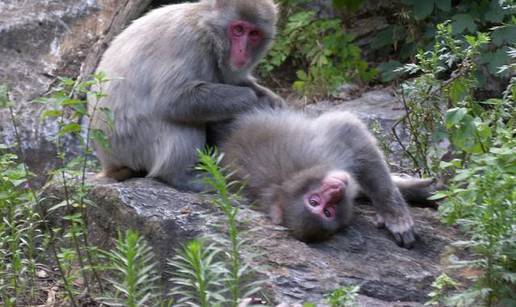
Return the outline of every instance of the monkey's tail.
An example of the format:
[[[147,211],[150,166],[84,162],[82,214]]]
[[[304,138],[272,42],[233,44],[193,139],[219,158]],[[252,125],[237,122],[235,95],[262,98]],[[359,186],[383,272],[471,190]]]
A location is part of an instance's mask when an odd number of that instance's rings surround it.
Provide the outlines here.
[[[391,177],[393,181],[400,191],[405,200],[413,206],[422,207],[428,207],[437,208],[438,204],[435,200],[430,200],[428,199],[432,194],[443,187],[437,183],[435,179],[427,178],[418,178],[412,177],[404,174],[392,173]]]

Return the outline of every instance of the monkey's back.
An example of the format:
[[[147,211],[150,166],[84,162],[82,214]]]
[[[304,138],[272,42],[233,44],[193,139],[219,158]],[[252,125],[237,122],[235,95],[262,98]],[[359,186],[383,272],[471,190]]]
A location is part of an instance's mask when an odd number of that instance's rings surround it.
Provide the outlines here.
[[[250,189],[258,189],[275,184],[279,185],[285,180],[292,177],[295,173],[317,166],[326,166],[330,169],[353,170],[360,161],[361,148],[369,148],[375,141],[363,123],[353,114],[346,112],[329,112],[316,117],[305,114],[301,111],[289,110],[259,110],[240,117],[235,124],[234,131],[222,146],[222,150],[226,155],[225,161],[232,164],[239,178],[247,178],[247,183]]]
[[[241,178],[247,178],[247,183],[250,189],[263,187],[272,184],[280,184],[286,178],[301,170],[321,163],[314,141],[316,140],[317,134],[312,127],[313,119],[308,117],[301,112],[285,110],[262,110],[253,112],[238,119],[232,133],[222,146],[222,151],[226,154],[225,161],[233,166],[237,171],[237,176]]]
[[[96,71],[105,74],[109,82],[96,89],[103,92],[106,96],[97,102],[93,97],[89,97],[89,107],[91,111],[94,106],[97,110],[92,127],[102,129],[109,138],[111,147],[109,151],[97,148],[98,155],[104,167],[126,166],[136,170],[143,169],[150,174],[167,166],[168,162],[159,159],[168,156],[167,152],[177,151],[174,142],[193,142],[192,146],[202,147],[204,142],[203,127],[192,125],[182,125],[167,118],[169,104],[177,103],[181,94],[178,90],[187,82],[195,80],[215,81],[213,57],[206,56],[208,50],[201,45],[207,40],[199,37],[204,35],[195,28],[198,21],[194,19],[198,10],[203,8],[207,3],[187,3],[166,6],[155,10],[136,20],[114,39],[104,54]],[[97,111],[101,108],[107,108],[112,112],[114,119],[113,129],[108,123],[104,113]],[[180,158],[183,153],[177,152],[171,156]],[[191,65],[199,62],[206,62],[201,65]]]

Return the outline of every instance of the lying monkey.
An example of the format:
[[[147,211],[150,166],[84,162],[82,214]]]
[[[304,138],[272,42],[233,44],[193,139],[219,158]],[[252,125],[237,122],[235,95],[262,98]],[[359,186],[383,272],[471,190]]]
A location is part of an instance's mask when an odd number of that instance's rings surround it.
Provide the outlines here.
[[[221,146],[221,151],[225,153],[224,164],[235,170],[235,178],[247,180],[246,188],[252,198],[256,200],[261,209],[268,212],[273,222],[286,226],[296,238],[305,241],[312,241],[326,238],[348,223],[350,219],[354,199],[359,191],[369,197],[377,211],[378,223],[388,228],[400,246],[410,247],[415,240],[412,217],[399,189],[405,190],[414,196],[414,190],[425,188],[432,181],[417,179],[393,179],[373,136],[359,119],[347,112],[334,112],[326,113],[314,118],[297,111],[287,110],[262,110],[243,115],[235,122],[231,133]]]

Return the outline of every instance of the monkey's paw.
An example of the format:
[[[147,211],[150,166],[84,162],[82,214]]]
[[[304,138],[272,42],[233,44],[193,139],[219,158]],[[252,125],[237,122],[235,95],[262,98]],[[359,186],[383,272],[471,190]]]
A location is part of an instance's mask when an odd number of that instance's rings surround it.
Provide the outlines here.
[[[410,215],[394,217],[384,217],[378,214],[377,213],[376,220],[376,227],[381,228],[386,227],[392,234],[397,244],[398,245],[405,248],[411,248],[415,241],[414,223]]]
[[[261,107],[276,109],[281,109],[286,107],[286,103],[282,98],[277,95],[274,94],[272,95],[258,97],[258,105],[263,106]]]

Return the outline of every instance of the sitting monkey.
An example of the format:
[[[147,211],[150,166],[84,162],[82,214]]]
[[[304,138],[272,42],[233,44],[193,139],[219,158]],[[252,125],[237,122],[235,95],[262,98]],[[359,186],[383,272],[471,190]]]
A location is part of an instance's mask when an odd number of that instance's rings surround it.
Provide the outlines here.
[[[351,216],[353,201],[359,191],[369,197],[377,211],[378,222],[392,233],[399,246],[410,247],[415,240],[413,228],[413,221],[406,203],[399,189],[403,189],[414,196],[414,190],[423,189],[431,184],[431,180],[393,178],[373,136],[358,118],[347,112],[332,112],[323,114],[317,117],[311,117],[298,111],[286,110],[259,110],[241,116],[233,125],[231,133],[221,146],[221,151],[225,153],[223,163],[235,171],[235,178],[246,181],[246,188],[251,198],[256,200],[261,209],[268,212],[273,222],[286,226],[296,238],[306,241],[311,241],[326,238],[348,223]]]

